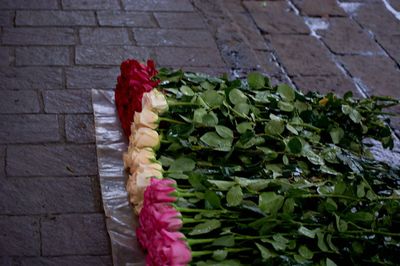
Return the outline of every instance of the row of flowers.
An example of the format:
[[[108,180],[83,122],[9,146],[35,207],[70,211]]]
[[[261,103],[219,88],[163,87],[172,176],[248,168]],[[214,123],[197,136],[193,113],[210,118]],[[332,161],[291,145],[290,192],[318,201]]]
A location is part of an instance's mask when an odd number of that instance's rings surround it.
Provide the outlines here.
[[[156,159],[155,152],[160,144],[160,137],[156,130],[160,120],[159,115],[168,110],[168,104],[164,95],[154,87],[159,83],[153,79],[157,72],[152,61],[148,61],[146,66],[134,60],[127,60],[121,66],[121,75],[118,79],[118,83],[116,91],[116,103],[121,122],[125,133],[129,138],[129,147],[123,158],[125,167],[129,172],[129,177],[127,183],[127,190],[129,194],[130,201],[139,217],[139,226],[137,230],[137,237],[142,247],[147,251],[146,260],[146,265],[186,265],[191,259],[191,253],[184,236],[179,230],[182,226],[181,214],[170,204],[176,200],[171,194],[176,191],[174,186],[175,182],[169,179],[163,179],[163,170],[161,164]]]

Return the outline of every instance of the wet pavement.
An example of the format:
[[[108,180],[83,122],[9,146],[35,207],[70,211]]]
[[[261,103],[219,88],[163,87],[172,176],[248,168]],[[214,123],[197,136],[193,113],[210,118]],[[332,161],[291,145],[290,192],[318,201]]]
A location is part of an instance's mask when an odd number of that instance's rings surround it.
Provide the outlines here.
[[[274,82],[286,82],[304,90],[334,91],[340,94],[350,90],[359,97],[374,95],[389,95],[400,98],[400,0],[289,0],[267,1],[203,0],[0,0],[0,265],[111,265],[110,246],[105,226],[99,186],[90,88],[112,90],[115,84],[120,62],[127,58],[145,59],[153,58],[159,66],[182,67],[186,70],[198,71],[216,75],[227,72],[232,76],[242,76],[255,70],[268,74]],[[399,135],[399,119],[394,119],[394,128]]]

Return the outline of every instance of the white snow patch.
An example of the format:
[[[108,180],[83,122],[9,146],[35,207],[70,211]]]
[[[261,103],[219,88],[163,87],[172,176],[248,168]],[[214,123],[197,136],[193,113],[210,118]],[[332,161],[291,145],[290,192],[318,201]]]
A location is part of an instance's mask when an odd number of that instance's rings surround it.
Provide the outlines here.
[[[355,12],[361,5],[361,3],[346,3],[338,2],[339,5],[346,13],[351,14]]]
[[[311,36],[313,36],[319,39],[321,37],[317,34],[317,30],[324,30],[328,29],[329,25],[329,23],[325,20],[320,18],[316,18],[304,17],[305,22],[306,24],[309,28],[311,32]]]
[[[388,10],[390,12],[395,16],[397,20],[400,20],[400,12],[394,9],[391,5],[387,0],[382,0],[385,6]]]

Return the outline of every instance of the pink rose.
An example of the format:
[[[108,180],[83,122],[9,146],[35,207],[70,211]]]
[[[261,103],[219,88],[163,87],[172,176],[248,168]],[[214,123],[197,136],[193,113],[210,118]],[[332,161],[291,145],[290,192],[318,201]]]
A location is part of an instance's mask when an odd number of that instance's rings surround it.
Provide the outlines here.
[[[153,203],[172,202],[176,201],[176,197],[171,196],[171,193],[175,192],[176,190],[173,186],[175,183],[175,181],[168,179],[163,179],[151,178],[150,183],[150,184],[146,189],[144,193],[144,200]]]

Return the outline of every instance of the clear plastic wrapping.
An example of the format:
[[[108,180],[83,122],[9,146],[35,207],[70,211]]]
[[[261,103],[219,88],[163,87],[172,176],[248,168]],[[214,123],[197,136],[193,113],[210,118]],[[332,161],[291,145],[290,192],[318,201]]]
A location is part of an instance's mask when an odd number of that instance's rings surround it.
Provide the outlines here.
[[[116,112],[113,91],[97,90],[92,90],[92,98],[95,122],[98,166],[99,172],[100,183],[107,228],[111,241],[112,254],[114,266],[137,266],[145,264],[145,257],[136,239],[135,229],[138,223],[135,215],[128,201],[128,195],[125,188],[125,181],[126,177],[124,173],[122,155],[127,148],[127,144]]]

